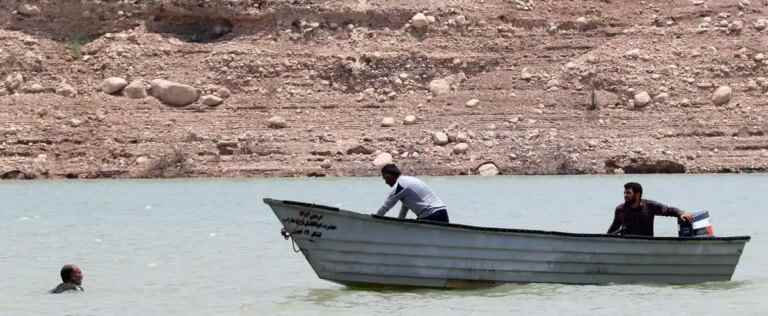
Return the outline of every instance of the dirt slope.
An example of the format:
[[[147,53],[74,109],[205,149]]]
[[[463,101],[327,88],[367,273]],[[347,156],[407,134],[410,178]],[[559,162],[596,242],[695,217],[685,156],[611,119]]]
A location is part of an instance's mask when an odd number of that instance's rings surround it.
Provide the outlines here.
[[[481,165],[491,163],[503,174],[553,174],[637,172],[748,172],[768,169],[768,140],[765,119],[768,102],[768,28],[768,1],[628,1],[606,0],[564,1],[523,0],[381,1],[170,1],[27,1],[3,0],[0,4],[0,171],[3,178],[233,176],[321,176],[377,174],[374,160],[385,161],[388,154],[409,173],[438,175],[477,174]],[[99,91],[103,80],[110,77],[138,80],[166,79],[194,87],[200,95],[230,96],[220,105],[169,106],[151,96],[140,99]],[[723,85],[731,89],[725,105],[713,102],[713,92]],[[281,116],[287,127],[271,128],[268,119]],[[408,115],[416,116],[415,124],[403,124]],[[450,143],[440,146],[444,131]]]

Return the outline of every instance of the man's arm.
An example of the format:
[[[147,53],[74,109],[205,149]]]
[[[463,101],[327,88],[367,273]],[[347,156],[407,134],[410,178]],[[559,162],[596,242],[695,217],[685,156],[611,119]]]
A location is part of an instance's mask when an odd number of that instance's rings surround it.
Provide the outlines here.
[[[607,234],[616,234],[620,233],[620,230],[623,224],[623,218],[620,213],[622,212],[618,206],[615,210],[614,215],[614,219],[607,232]]]
[[[384,204],[384,205],[375,213],[380,216],[384,216],[402,197],[404,193],[404,188],[399,184],[397,184],[395,190],[389,195]]]
[[[675,217],[679,218],[684,221],[689,222],[693,221],[693,216],[690,212],[685,212],[675,207],[670,206],[654,201],[647,200],[646,202],[649,208],[654,215],[663,216]]]
[[[405,204],[401,204],[401,207],[400,212],[398,216],[399,219],[405,219],[406,216],[408,211],[409,210]]]

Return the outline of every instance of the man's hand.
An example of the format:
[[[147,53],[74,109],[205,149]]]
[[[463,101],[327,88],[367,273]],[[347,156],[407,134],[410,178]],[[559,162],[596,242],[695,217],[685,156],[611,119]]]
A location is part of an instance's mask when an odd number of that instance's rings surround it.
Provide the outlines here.
[[[679,217],[682,221],[690,223],[693,222],[694,217],[692,213],[688,212],[683,212]]]

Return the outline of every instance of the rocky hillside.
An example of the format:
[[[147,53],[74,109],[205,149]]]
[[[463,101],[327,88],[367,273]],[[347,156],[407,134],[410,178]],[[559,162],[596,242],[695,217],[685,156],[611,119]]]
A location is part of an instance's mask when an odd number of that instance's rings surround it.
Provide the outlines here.
[[[305,176],[376,175],[380,164],[393,160],[410,173],[440,175],[473,174],[550,174],[674,172],[747,172],[768,170],[768,93],[768,0],[682,0],[648,1],[608,0],[367,0],[73,0],[2,0],[0,10],[0,178],[63,178],[225,176]]]

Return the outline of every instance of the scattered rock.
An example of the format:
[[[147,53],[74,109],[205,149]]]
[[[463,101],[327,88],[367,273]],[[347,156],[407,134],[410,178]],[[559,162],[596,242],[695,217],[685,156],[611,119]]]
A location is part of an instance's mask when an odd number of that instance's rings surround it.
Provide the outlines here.
[[[223,99],[220,97],[213,95],[206,95],[202,97],[201,98],[201,103],[205,105],[210,107],[214,107],[219,105],[223,103]]]
[[[731,33],[736,34],[740,34],[743,29],[743,22],[738,20],[736,21],[734,21],[728,25],[728,29]]]
[[[42,85],[35,83],[24,89],[24,92],[32,94],[36,94],[45,92],[47,90]]]
[[[478,168],[478,173],[482,176],[495,176],[499,174],[499,172],[498,168],[494,163],[490,162],[484,164],[479,167]]]
[[[455,145],[453,149],[453,153],[456,154],[465,154],[468,150],[469,149],[469,145],[466,143],[460,143],[456,145]]]
[[[64,83],[62,83],[56,88],[55,93],[62,96],[67,97],[72,97],[76,95],[77,94],[77,90],[72,86],[68,84]]]
[[[663,92],[661,93],[660,93],[654,97],[654,101],[662,103],[666,102],[670,97],[669,93]]]
[[[481,100],[476,99],[472,99],[468,101],[465,104],[466,107],[474,107],[478,105],[480,101]]]
[[[532,74],[528,72],[527,68],[524,68],[521,72],[520,80],[521,79],[527,81],[529,81],[533,79],[533,75]]]
[[[21,4],[18,8],[17,10],[19,14],[30,17],[32,16],[36,16],[41,14],[41,11],[39,7],[35,5],[29,4]]]
[[[456,142],[465,143],[469,141],[469,139],[470,139],[468,134],[464,132],[460,132],[456,134],[455,139]]]
[[[730,102],[730,101],[732,97],[732,89],[728,86],[722,86],[713,92],[711,99],[714,104],[718,106],[724,105]]]
[[[451,87],[450,82],[446,79],[435,79],[430,82],[429,87],[430,92],[435,96],[447,94],[451,91]]]
[[[15,72],[16,73],[9,74],[5,79],[5,85],[8,90],[12,92],[18,90],[24,82],[24,78],[21,73]]]
[[[79,119],[75,118],[73,118],[68,121],[70,122],[68,122],[71,127],[75,127],[76,128],[82,125],[83,123],[83,121]]]
[[[649,103],[650,104],[652,100],[650,96],[647,92],[643,91],[634,95],[634,101],[635,107],[640,108],[646,107]]]
[[[143,80],[134,80],[123,89],[123,94],[127,97],[134,99],[142,99],[148,97],[147,88],[147,83]]]
[[[239,148],[239,144],[238,142],[230,141],[225,141],[223,142],[219,142],[216,144],[219,154],[225,156],[229,155],[233,155]]]
[[[559,88],[560,86],[560,81],[556,79],[552,79],[547,82],[547,87],[550,88]]]
[[[430,22],[430,21],[427,16],[426,16],[422,13],[417,13],[412,17],[410,22],[413,27],[419,29],[425,29],[429,26]]]
[[[624,57],[632,59],[636,59],[640,57],[641,53],[640,49],[633,49],[626,52],[625,51]]]
[[[381,124],[382,127],[394,127],[396,123],[395,124],[395,119],[391,117],[386,117],[382,119]]]
[[[416,116],[412,115],[409,115],[405,117],[403,123],[405,125],[412,125],[416,124],[417,120]]]
[[[469,24],[469,22],[467,18],[463,15],[460,15],[456,17],[455,20],[456,23],[461,26],[465,26]]]
[[[380,168],[388,164],[394,163],[393,162],[393,158],[391,154],[387,153],[382,153],[378,155],[377,156],[373,161],[373,165],[379,168]]]
[[[191,86],[166,80],[162,79],[151,80],[151,95],[167,105],[183,107],[195,103],[199,98],[199,90]]]
[[[622,103],[621,98],[617,95],[611,92],[601,90],[597,90],[595,93],[594,105],[599,108],[612,107],[620,105]]]
[[[349,154],[359,154],[368,155],[372,154],[376,151],[375,150],[366,146],[362,145],[355,145],[347,150],[346,153]]]
[[[112,77],[105,79],[102,83],[100,87],[101,91],[107,94],[115,94],[123,90],[129,83],[124,79],[116,77]]]
[[[757,81],[753,80],[749,80],[746,87],[745,88],[746,91],[750,91],[759,90],[760,88],[760,86]]]
[[[227,99],[231,96],[231,92],[228,88],[224,87],[220,87],[216,92],[215,95],[223,99]]]
[[[449,143],[449,139],[447,134],[443,132],[435,132],[433,133],[432,134],[432,139],[434,144],[439,146],[443,146],[448,144]]]
[[[269,129],[270,128],[277,129],[289,127],[288,126],[286,119],[280,116],[273,116],[267,121]]]
[[[754,22],[753,26],[755,30],[760,31],[762,31],[768,28],[768,20],[766,19],[758,19],[758,20]]]

